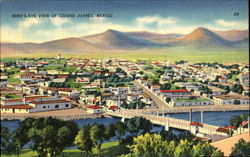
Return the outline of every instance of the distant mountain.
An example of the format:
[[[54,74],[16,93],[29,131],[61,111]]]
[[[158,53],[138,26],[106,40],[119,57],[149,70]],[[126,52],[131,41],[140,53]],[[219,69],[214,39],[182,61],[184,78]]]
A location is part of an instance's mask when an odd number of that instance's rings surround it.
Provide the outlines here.
[[[213,32],[205,28],[201,28],[201,27],[196,29],[190,33],[182,37],[176,39],[172,41],[172,45],[177,45],[198,47],[200,48],[202,47],[207,48],[211,48],[215,47],[217,48],[228,47],[232,47],[234,43],[225,39]]]
[[[51,41],[40,44],[40,46],[41,46],[52,51],[58,52],[62,51],[63,52],[77,53],[82,52],[99,51],[102,50],[99,47],[88,42],[80,39],[78,38],[65,38],[67,39],[63,39]]]
[[[249,38],[249,31],[247,30],[231,30],[229,31],[214,31],[215,33],[219,35],[223,38],[230,41],[241,41],[245,39]]]
[[[169,40],[177,38],[183,36],[183,34],[178,34],[174,33],[166,34],[155,33],[143,31],[139,31],[141,32],[127,32],[127,34],[137,37],[142,38],[156,42],[161,43],[167,43]]]
[[[93,44],[104,48],[121,49],[131,49],[146,48],[157,47],[161,45],[159,44],[149,40],[137,37],[134,36],[123,32],[121,32],[114,30],[108,30],[102,33],[89,36],[83,37],[81,39]]]
[[[249,40],[248,35],[245,35],[246,31],[215,31],[218,33],[214,33],[214,32],[205,28],[198,28],[186,35],[176,34],[163,34],[147,32],[121,32],[114,30],[108,30],[102,33],[97,34],[83,37],[79,38],[68,38],[50,41],[42,43],[1,43],[1,55],[19,54],[36,53],[49,53],[53,52],[70,53],[80,53],[84,54],[92,52],[110,52],[110,50],[115,50],[116,52],[123,51],[133,52],[134,50],[151,49],[156,49],[171,47],[189,47],[203,49],[216,49],[225,48],[229,49],[248,48],[249,44],[248,45]]]

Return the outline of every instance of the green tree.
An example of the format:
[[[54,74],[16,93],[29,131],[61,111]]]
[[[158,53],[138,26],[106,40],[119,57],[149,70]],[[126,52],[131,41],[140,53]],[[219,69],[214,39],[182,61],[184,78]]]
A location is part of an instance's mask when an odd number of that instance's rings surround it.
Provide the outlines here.
[[[87,157],[89,152],[92,152],[92,150],[94,146],[94,144],[90,136],[90,132],[91,126],[89,125],[84,126],[81,130],[80,130],[75,138],[74,144],[79,148],[77,149],[81,149],[79,150],[85,151],[85,157]]]
[[[231,125],[235,126],[237,129],[242,123],[242,122],[247,120],[248,115],[246,114],[240,114],[242,115],[237,115],[233,116],[230,120]]]
[[[167,149],[173,147],[168,147],[168,143],[165,141],[163,141],[161,136],[156,134],[152,134],[146,133],[146,134],[138,136],[139,137],[134,138],[133,145],[130,146],[130,148],[132,156],[139,157],[143,156],[144,157],[153,157],[170,156],[170,154],[167,154]],[[170,150],[169,152],[171,152]]]
[[[196,157],[205,156],[212,156],[216,154],[216,156],[223,156],[223,153],[220,151],[219,151],[214,147],[207,142],[203,143],[204,142],[199,142],[198,144],[193,146],[192,156]]]
[[[234,157],[232,156],[237,156],[246,157],[250,155],[250,142],[246,142],[244,139],[241,139],[237,142],[239,143],[236,143],[232,149],[232,151],[230,155],[230,156]]]
[[[160,89],[163,90],[170,90],[172,86],[171,85],[170,83],[165,83],[161,85]]]
[[[115,131],[119,142],[119,146],[121,144],[122,136],[125,135],[126,130],[126,126],[123,122],[119,121],[115,123],[114,128],[115,126]]]
[[[180,140],[179,144],[178,145],[175,150],[174,155],[174,157],[188,157],[192,155],[192,143],[185,139],[186,140]]]
[[[104,137],[105,135],[105,140],[111,140],[109,139],[115,136],[115,128],[114,124],[111,124],[105,127]]]
[[[11,154],[9,153],[13,152],[14,148],[15,148],[12,141],[12,138],[10,130],[8,128],[1,125],[0,124],[1,130],[1,142],[0,140],[1,146],[0,144],[2,150],[3,149],[7,154]]]
[[[97,148],[99,153],[99,156],[101,156],[101,146],[105,139],[105,134],[103,133],[105,133],[104,129],[105,131],[105,126],[101,124],[96,124],[92,126],[90,130],[90,136],[94,144]]]
[[[30,118],[23,121],[20,127],[20,132],[19,134],[23,133],[24,137],[24,139],[17,138],[16,140],[17,144],[21,144],[21,145],[27,142],[26,139],[27,137],[31,143],[31,149],[38,152],[40,156],[50,156],[62,153],[63,149],[68,146],[71,146],[78,131],[78,126],[72,121],[66,121],[60,120],[50,117],[47,118],[42,118],[36,119]]]
[[[177,136],[172,133],[171,131],[167,131],[164,129],[162,129],[160,133],[160,135],[161,135],[163,140],[170,141],[175,140],[176,141],[177,140]]]
[[[148,120],[142,117],[134,117],[130,119],[129,119],[126,124],[127,127],[129,132],[138,134],[142,129],[142,132],[143,134],[151,131],[152,127],[152,123]]]

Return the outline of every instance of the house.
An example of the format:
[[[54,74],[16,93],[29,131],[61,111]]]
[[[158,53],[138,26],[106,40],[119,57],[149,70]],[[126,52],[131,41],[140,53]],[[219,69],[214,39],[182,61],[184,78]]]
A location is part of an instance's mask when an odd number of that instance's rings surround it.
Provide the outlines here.
[[[41,99],[38,101],[34,101],[29,103],[30,106],[33,107],[30,111],[31,112],[40,112],[53,110],[68,109],[72,107],[72,105],[70,101],[67,101],[62,99],[46,100]]]
[[[240,73],[238,77],[241,84],[248,85],[249,83],[249,73]]]
[[[151,86],[151,89],[153,92],[160,91],[160,85],[159,84],[155,84]]]
[[[244,105],[249,105],[249,98],[250,97],[241,95],[235,94],[231,94],[233,95],[217,95],[213,97],[214,101],[221,105],[239,104]]]
[[[124,103],[124,99],[111,99],[106,101],[106,106],[111,107],[112,106],[116,106],[120,107],[122,103],[123,104]]]
[[[86,108],[88,113],[98,114],[103,112],[102,109],[102,107],[93,105],[89,105],[91,106],[87,106],[87,108]]]
[[[115,111],[119,108],[116,106],[111,106],[107,109],[111,111]]]
[[[7,106],[8,105],[21,105],[22,104],[23,106],[24,102],[23,99],[3,99],[5,100],[1,100],[1,105]]]
[[[77,77],[75,81],[77,82],[75,83],[90,83],[90,78],[88,77]]]
[[[1,113],[30,113],[30,110],[34,108],[33,107],[29,105],[23,104],[21,105],[0,105],[1,111]]]
[[[191,93],[187,90],[160,90],[161,94],[161,96],[172,97],[173,96],[190,95]]]
[[[220,77],[218,78],[219,82],[224,83],[226,83],[228,79],[225,77]]]
[[[209,99],[173,99],[175,100],[171,100],[171,102],[169,104],[174,107],[177,106],[198,106],[209,105],[213,105],[213,102]]]
[[[138,101],[140,97],[139,98],[140,94],[127,94],[127,100],[131,102],[136,101]]]

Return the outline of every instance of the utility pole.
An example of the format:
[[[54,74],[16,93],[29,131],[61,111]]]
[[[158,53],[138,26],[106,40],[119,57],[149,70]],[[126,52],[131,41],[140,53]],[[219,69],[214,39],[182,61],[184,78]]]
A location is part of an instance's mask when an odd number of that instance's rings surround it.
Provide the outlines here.
[[[203,111],[201,111],[201,123],[204,123],[204,120]]]
[[[190,109],[189,116],[189,121],[192,122],[192,109]]]

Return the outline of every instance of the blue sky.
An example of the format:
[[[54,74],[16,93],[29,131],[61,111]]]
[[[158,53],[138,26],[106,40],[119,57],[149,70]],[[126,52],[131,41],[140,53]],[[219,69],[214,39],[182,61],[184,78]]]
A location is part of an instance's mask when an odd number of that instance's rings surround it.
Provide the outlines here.
[[[69,37],[76,37],[103,32],[108,29],[113,29],[126,32],[131,31],[148,31],[160,33],[181,33],[186,34],[198,27],[205,27],[214,30],[248,29],[248,0],[164,0],[133,0],[128,1],[124,0],[117,1],[111,0],[95,0],[90,1],[82,0],[83,1],[75,0],[71,1],[67,0],[56,1],[40,0],[35,0],[31,1],[25,0],[3,0],[1,3],[1,40],[5,42],[40,42]],[[50,14],[56,14],[56,17],[42,18],[13,18],[12,14],[36,14],[36,16],[43,13]],[[84,17],[59,17],[59,15],[72,14],[86,14],[91,12],[95,16],[90,18]],[[111,14],[114,16],[110,18],[104,18],[96,17],[96,14],[100,14],[102,13]],[[239,13],[239,16],[234,16],[235,11]]]

